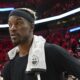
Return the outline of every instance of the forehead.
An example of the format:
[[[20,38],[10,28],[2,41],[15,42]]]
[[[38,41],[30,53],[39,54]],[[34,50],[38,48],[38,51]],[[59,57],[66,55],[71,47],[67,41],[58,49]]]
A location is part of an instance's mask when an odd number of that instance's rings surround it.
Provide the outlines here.
[[[13,21],[24,20],[22,21],[26,20],[22,17],[16,16],[10,16],[8,20],[8,22]]]

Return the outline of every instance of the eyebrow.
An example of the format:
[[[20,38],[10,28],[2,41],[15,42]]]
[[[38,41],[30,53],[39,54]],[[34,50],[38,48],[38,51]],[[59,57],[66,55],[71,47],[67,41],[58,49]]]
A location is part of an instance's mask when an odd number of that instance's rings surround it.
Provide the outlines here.
[[[17,18],[15,19],[17,20],[21,20],[23,19],[19,17]]]
[[[22,21],[24,20],[20,17],[16,17],[16,19],[14,19],[18,21]],[[8,21],[9,23],[9,20]]]

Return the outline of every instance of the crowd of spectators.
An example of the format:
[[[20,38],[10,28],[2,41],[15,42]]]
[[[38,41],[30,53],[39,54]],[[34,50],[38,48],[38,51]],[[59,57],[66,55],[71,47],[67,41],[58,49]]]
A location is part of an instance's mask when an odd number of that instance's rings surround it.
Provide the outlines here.
[[[77,33],[73,32],[75,33],[71,33],[67,31],[66,32],[63,30],[59,30],[56,32],[55,32],[51,29],[47,29],[49,30],[43,30],[35,33],[38,35],[43,35],[43,37],[45,37],[47,41],[47,42],[51,43],[56,44],[66,49],[69,53],[71,55],[77,58],[80,58],[80,47],[79,49],[80,45],[80,32],[75,32]]]
[[[0,37],[1,38],[0,41],[0,71],[3,67],[3,66],[8,59],[7,53],[13,46],[11,42],[9,37],[5,36],[4,37]],[[1,34],[0,36],[2,36]]]
[[[47,0],[23,0],[23,1],[9,2],[0,2],[0,6],[1,8],[8,7],[12,7],[16,8],[23,7],[29,7],[33,9],[34,6],[34,10],[37,12],[38,18],[39,19],[49,17],[61,14],[69,11],[73,9],[78,8],[80,4],[80,0],[76,0],[76,3],[75,0],[71,0],[67,1],[69,0],[65,1],[59,1],[55,0],[57,1],[49,0],[45,1]],[[0,24],[6,24],[7,22],[7,17],[9,12],[4,12],[4,14],[3,12],[1,16],[0,14]],[[0,13],[1,15],[1,11]]]

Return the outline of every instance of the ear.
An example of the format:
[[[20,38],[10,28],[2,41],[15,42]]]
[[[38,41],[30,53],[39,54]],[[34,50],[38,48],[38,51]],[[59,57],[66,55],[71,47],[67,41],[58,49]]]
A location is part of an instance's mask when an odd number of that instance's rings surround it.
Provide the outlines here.
[[[34,24],[31,24],[31,31],[34,31],[34,26],[35,28]]]

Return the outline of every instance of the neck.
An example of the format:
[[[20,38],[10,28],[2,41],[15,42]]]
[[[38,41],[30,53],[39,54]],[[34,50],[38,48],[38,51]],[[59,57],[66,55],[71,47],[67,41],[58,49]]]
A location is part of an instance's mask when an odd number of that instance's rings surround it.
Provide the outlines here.
[[[33,36],[29,38],[28,41],[23,43],[19,45],[19,51],[20,49],[19,53],[20,58],[21,57],[27,55],[28,55],[30,48],[32,44],[33,38]]]

